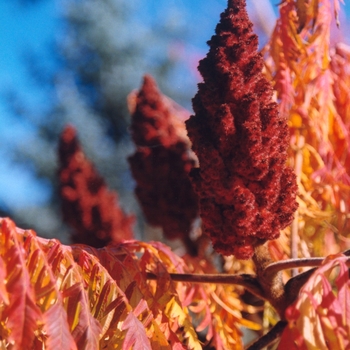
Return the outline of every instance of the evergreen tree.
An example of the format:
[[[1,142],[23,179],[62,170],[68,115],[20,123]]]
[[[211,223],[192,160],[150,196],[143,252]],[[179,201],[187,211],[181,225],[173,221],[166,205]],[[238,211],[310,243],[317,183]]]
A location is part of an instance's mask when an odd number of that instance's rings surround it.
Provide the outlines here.
[[[69,123],[75,126],[85,151],[101,173],[110,187],[118,191],[122,204],[129,213],[135,206],[133,195],[133,185],[126,160],[127,155],[131,154],[133,150],[127,130],[129,122],[129,112],[127,106],[127,96],[133,89],[138,88],[145,73],[152,73],[165,93],[178,100],[189,104],[191,94],[181,90],[182,95],[172,89],[171,73],[180,62],[169,54],[172,40],[184,36],[184,28],[165,19],[163,23],[157,23],[153,28],[141,22],[140,12],[141,0],[69,0],[61,3],[62,13],[62,29],[56,48],[59,69],[53,74],[40,72],[40,65],[34,60],[31,65],[38,82],[52,87],[46,110],[38,115],[38,111],[25,110],[21,116],[35,125],[37,132],[35,138],[20,144],[17,149],[17,158],[31,163],[39,178],[48,180],[53,189],[51,199],[45,208],[34,207],[14,210],[13,215],[23,225],[33,227],[42,234],[48,234],[64,239],[61,232],[68,232],[62,228],[57,190],[57,146],[59,135],[65,125]],[[36,219],[39,211],[45,214],[47,220],[38,227]]]

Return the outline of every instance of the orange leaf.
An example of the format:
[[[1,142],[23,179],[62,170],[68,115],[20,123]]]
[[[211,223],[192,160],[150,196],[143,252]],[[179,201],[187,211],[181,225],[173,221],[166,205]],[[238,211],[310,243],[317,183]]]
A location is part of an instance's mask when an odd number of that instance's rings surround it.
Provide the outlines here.
[[[62,305],[57,303],[46,312],[44,316],[46,327],[47,334],[49,335],[48,339],[46,342],[47,350],[63,349],[72,350],[77,350],[77,347],[67,326],[67,315]]]
[[[137,307],[136,307],[132,313],[131,311],[123,323],[122,330],[126,330],[125,340],[124,340],[122,350],[129,350],[132,346],[134,350],[151,350],[150,344],[145,331],[145,325],[136,317],[140,314],[147,309],[147,304],[145,300],[141,300]]]
[[[10,332],[8,340],[13,341],[14,345],[13,349],[31,349],[35,338],[35,332],[38,328],[38,324],[42,319],[42,315],[39,308],[36,304],[34,291],[33,287],[30,283],[29,273],[26,266],[26,252],[21,248],[23,243],[21,237],[18,237],[15,230],[15,226],[12,222],[3,220],[1,226],[3,244],[1,251],[2,258],[7,268],[7,281],[6,285],[7,293],[11,296],[9,300],[9,305],[5,307],[1,316],[2,320],[6,325]]]
[[[289,323],[286,328],[282,336],[279,349],[305,349],[309,350],[314,349],[348,349],[350,346],[350,314],[349,310],[350,290],[350,281],[348,271],[346,264],[347,257],[339,255],[326,258],[324,264],[319,268],[315,272],[301,290],[299,297],[295,303],[286,310],[286,317]],[[333,276],[336,275],[335,282]]]

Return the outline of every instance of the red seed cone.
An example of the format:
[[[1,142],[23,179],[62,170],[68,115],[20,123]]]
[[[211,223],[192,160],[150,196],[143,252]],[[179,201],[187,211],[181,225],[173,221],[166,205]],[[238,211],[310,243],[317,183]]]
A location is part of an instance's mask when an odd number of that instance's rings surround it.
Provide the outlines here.
[[[74,229],[73,240],[76,243],[82,243],[99,248],[113,242],[118,242],[129,239],[133,239],[132,225],[134,220],[132,216],[126,216],[118,205],[117,198],[117,194],[108,190],[104,180],[97,172],[89,160],[87,160],[81,148],[77,138],[75,129],[71,126],[67,126],[62,132],[59,145],[59,157],[60,165],[59,174],[63,219]]]
[[[164,236],[170,239],[179,238],[183,240],[189,250],[193,253],[195,248],[189,238],[192,224],[198,213],[198,199],[194,192],[188,175],[195,163],[194,156],[190,149],[190,145],[186,133],[184,123],[177,120],[167,98],[159,92],[156,83],[151,76],[146,75],[141,89],[136,96],[135,106],[132,115],[131,134],[136,147],[136,153],[129,158],[132,173],[137,184],[135,191],[148,223],[162,228]]]
[[[194,185],[200,199],[200,209],[204,232],[210,235],[215,249],[225,255],[234,255],[241,259],[250,258],[254,252],[254,247],[279,236],[280,230],[290,224],[297,206],[296,201],[296,180],[292,169],[286,167],[287,149],[289,142],[289,134],[286,120],[279,115],[277,105],[272,99],[272,85],[262,76],[263,60],[258,51],[258,38],[252,31],[252,24],[247,16],[245,0],[228,1],[228,8],[222,13],[220,22],[216,28],[216,33],[208,43],[210,47],[209,53],[200,63],[198,68],[204,80],[193,100],[194,115],[186,122],[189,137],[199,161],[199,168],[193,169],[191,174]]]

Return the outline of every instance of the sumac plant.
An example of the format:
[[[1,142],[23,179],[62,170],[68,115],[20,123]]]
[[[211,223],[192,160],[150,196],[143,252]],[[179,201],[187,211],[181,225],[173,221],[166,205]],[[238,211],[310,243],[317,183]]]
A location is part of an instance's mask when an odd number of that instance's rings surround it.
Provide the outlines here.
[[[350,46],[331,42],[332,21],[338,22],[339,4],[337,0],[283,0],[279,6],[280,15],[268,44],[258,53],[258,41],[247,14],[245,0],[230,0],[209,43],[209,53],[198,65],[203,79],[193,100],[193,116],[160,92],[153,78],[146,74],[140,91],[131,93],[128,99],[132,121],[130,128],[136,151],[128,158],[136,184],[135,193],[149,226],[159,227],[170,246],[175,238],[182,244],[182,249],[173,250],[162,242],[135,241],[133,228],[134,218],[123,211],[113,193],[84,154],[74,128],[68,125],[62,133],[59,146],[59,187],[62,199],[62,218],[71,228],[73,245],[63,245],[58,240],[40,238],[33,231],[20,229],[8,218],[1,219],[0,238],[0,349],[14,349],[244,349],[350,349],[350,280],[349,275],[350,213]]]

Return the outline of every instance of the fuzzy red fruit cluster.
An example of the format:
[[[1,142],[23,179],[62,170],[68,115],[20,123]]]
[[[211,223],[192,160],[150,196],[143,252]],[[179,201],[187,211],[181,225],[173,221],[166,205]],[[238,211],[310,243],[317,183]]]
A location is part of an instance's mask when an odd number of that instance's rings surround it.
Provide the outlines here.
[[[99,175],[90,161],[86,159],[77,138],[75,129],[71,126],[67,126],[63,131],[60,138],[59,149],[59,156],[60,166],[59,170],[60,190],[63,218],[74,230],[73,239],[74,243],[82,243],[99,248],[113,242],[118,242],[129,239],[133,239],[132,225],[134,220],[133,216],[127,216],[118,205],[116,193],[109,191],[103,178]]]
[[[198,199],[193,189],[188,175],[195,163],[194,157],[191,151],[184,124],[177,119],[174,111],[164,95],[160,93],[154,80],[151,76],[145,75],[142,87],[136,96],[135,107],[132,113],[131,134],[137,150],[129,159],[132,173],[137,185],[135,191],[148,223],[152,225],[161,227],[165,236],[170,239],[181,238],[190,249],[191,243],[189,235],[193,221],[198,215]]]
[[[286,120],[279,115],[277,105],[272,99],[272,87],[262,74],[263,62],[262,56],[258,52],[258,38],[252,31],[252,24],[247,16],[245,0],[228,1],[228,8],[221,15],[221,19],[216,28],[216,33],[208,43],[210,47],[209,53],[199,64],[198,68],[204,80],[198,86],[198,91],[193,100],[194,115],[186,122],[189,137],[199,161],[199,168],[194,169],[191,174],[194,186],[200,199],[200,210],[204,231],[210,235],[215,249],[225,255],[234,255],[242,260],[252,257],[255,246],[278,237],[280,230],[290,224],[297,206],[296,201],[296,180],[292,169],[286,166],[287,155],[286,151],[289,144],[289,133]]]

